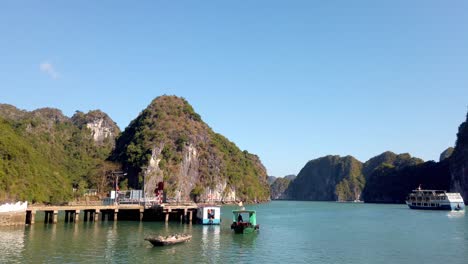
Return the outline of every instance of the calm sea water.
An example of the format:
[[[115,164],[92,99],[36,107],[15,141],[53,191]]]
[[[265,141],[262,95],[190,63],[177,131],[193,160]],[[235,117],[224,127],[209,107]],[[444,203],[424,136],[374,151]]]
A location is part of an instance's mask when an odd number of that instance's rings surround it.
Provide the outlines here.
[[[384,205],[314,202],[293,202],[285,201],[246,207],[257,210],[261,233],[248,235],[235,235],[230,231],[231,211],[235,207],[222,207],[222,226],[186,225],[172,222],[167,225],[160,222],[108,222],[68,224],[61,222],[55,225],[46,225],[39,221],[31,227],[0,229],[0,263],[213,263],[424,263],[468,263],[468,217],[462,212],[426,211],[410,210],[404,205]],[[168,247],[154,247],[144,239],[147,235],[158,234],[169,234],[177,232],[193,234],[192,242]]]

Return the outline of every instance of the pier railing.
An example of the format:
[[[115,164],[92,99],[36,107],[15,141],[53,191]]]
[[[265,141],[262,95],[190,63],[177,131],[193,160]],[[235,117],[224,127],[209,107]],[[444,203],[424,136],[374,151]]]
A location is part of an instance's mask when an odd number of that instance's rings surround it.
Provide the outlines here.
[[[120,198],[115,199],[110,198],[106,198],[102,200],[102,205],[117,205],[121,204],[136,205],[140,205],[146,207],[144,208],[149,208],[154,207],[161,204],[161,203],[160,199],[154,197],[138,198]]]

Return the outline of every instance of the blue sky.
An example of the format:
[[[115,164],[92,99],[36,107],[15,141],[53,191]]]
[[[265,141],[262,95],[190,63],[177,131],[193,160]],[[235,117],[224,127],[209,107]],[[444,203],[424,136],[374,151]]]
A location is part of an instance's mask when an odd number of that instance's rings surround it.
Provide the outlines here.
[[[69,117],[77,110],[101,109],[110,115],[123,130],[157,95],[169,94],[185,97],[212,128],[227,137],[241,148],[259,155],[270,175],[297,174],[307,161],[327,154],[350,155],[364,161],[387,150],[410,153],[425,160],[437,160],[442,151],[455,143],[458,126],[465,120],[468,103],[468,6],[466,1],[323,1],[268,1],[1,1],[0,8],[0,102],[30,110],[45,106],[59,108]]]

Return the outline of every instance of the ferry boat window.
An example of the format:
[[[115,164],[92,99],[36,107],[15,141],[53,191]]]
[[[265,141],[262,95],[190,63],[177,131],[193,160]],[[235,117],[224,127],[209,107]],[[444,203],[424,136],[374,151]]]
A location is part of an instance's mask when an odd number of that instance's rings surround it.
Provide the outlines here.
[[[431,202],[430,206],[433,207],[436,205],[432,203]]]
[[[428,204],[426,203],[424,203],[424,206],[428,206]]]

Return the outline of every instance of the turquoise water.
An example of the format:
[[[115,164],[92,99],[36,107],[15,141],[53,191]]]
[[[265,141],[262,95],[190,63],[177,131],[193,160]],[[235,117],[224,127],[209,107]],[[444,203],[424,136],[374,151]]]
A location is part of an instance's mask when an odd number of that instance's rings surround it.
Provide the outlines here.
[[[160,222],[108,222],[68,224],[61,222],[56,225],[45,225],[39,221],[31,227],[0,229],[0,263],[200,263],[453,263],[467,263],[468,255],[468,218],[463,212],[431,211],[410,210],[404,205],[376,205],[368,204],[282,201],[246,207],[257,210],[261,233],[250,235],[233,235],[230,229],[231,211],[235,207],[222,207],[222,226],[212,226],[186,225],[172,222],[167,225]],[[157,234],[169,234],[176,232],[193,234],[192,241],[175,246],[156,248],[143,239],[148,235]]]

